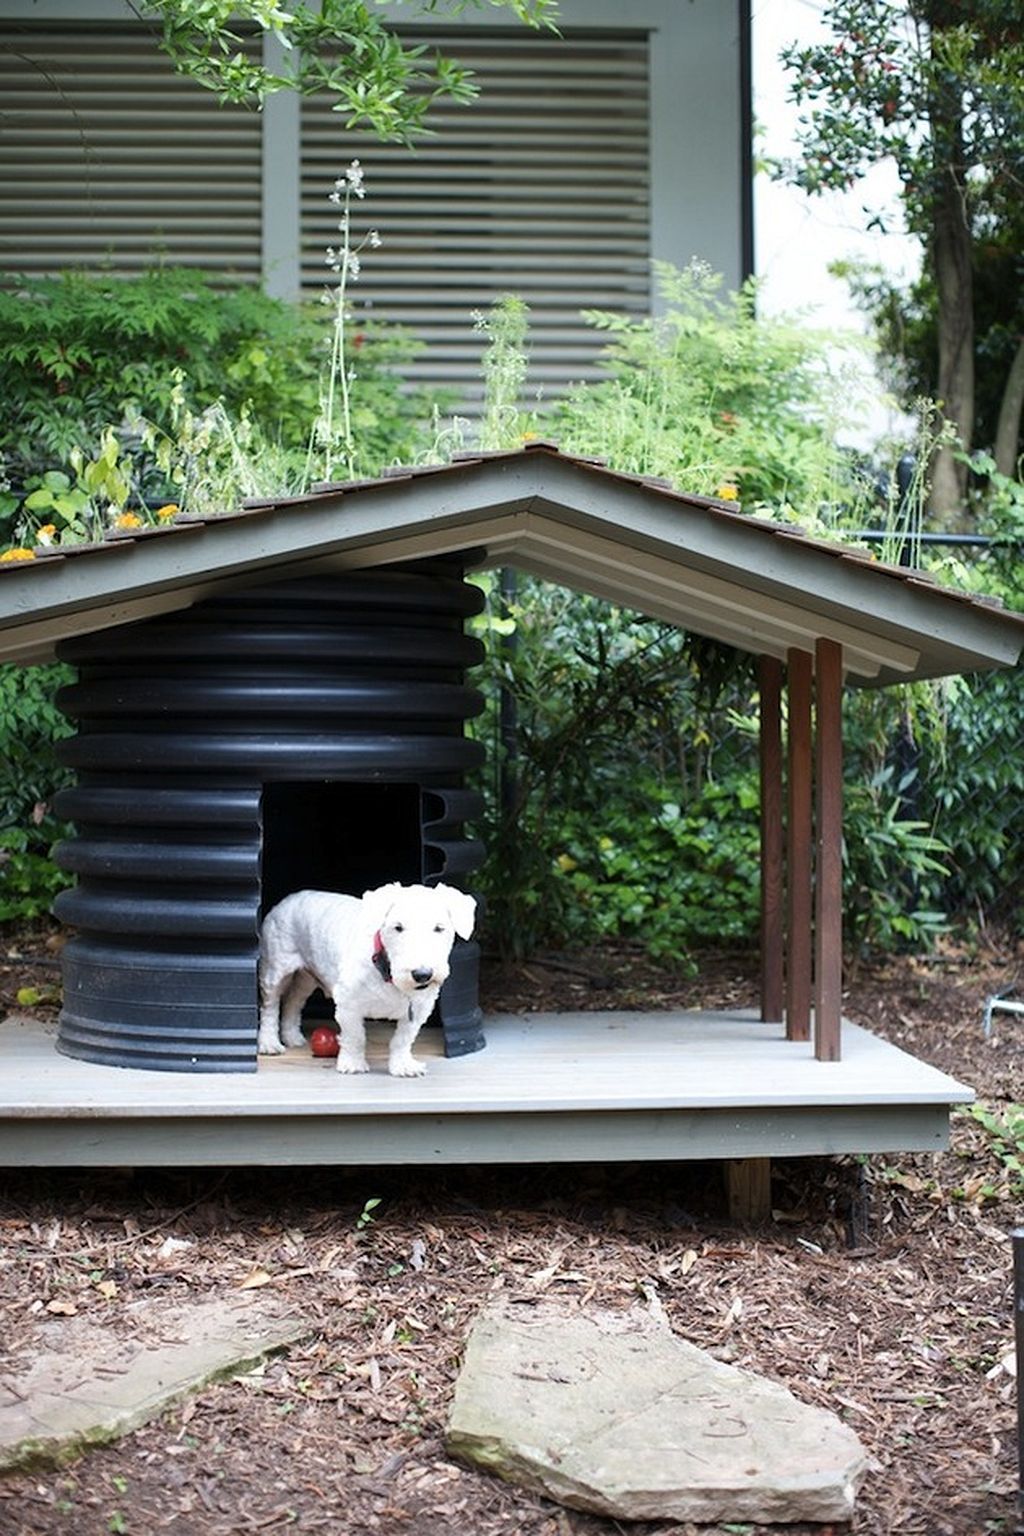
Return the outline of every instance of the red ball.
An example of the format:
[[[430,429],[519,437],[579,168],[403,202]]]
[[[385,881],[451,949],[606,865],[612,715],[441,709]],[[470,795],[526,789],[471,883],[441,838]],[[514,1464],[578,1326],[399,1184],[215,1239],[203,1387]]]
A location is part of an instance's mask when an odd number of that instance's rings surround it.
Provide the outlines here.
[[[318,1026],[310,1033],[309,1042],[313,1055],[320,1057],[336,1057],[339,1052],[339,1042],[337,1032],[328,1026]]]

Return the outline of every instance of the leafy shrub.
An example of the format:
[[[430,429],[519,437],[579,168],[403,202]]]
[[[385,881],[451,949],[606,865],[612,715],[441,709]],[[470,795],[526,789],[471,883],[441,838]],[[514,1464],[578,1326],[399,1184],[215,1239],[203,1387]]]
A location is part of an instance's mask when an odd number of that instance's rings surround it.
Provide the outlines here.
[[[1012,1102],[1001,1105],[1001,1112],[991,1105],[980,1102],[970,1106],[968,1112],[988,1135],[992,1154],[999,1166],[998,1181],[988,1185],[983,1192],[991,1198],[1019,1199],[1024,1192],[1024,1105]]]
[[[1019,923],[1024,917],[1024,667],[959,680],[949,702],[942,753],[933,742],[924,742],[921,800],[949,848],[951,873],[946,898],[949,911],[974,915],[985,910],[994,918]]]
[[[870,949],[925,948],[949,925],[942,892],[948,873],[945,845],[930,832],[928,823],[907,816],[904,795],[910,786],[907,778],[894,783],[894,765],[886,764],[870,779],[848,779],[844,794],[844,910],[848,939],[859,953]]]
[[[750,941],[756,937],[759,911],[759,793],[755,777],[736,773],[727,783],[711,783],[685,807],[652,791],[645,807],[611,805],[599,822],[570,813],[563,822],[564,851],[555,860],[559,878],[569,889],[560,902],[566,938],[588,942],[605,937],[636,939],[655,958],[679,958],[693,947]]]
[[[49,914],[55,895],[69,883],[69,878],[52,862],[52,846],[66,833],[57,823],[48,817],[37,828],[21,827],[0,828],[0,922],[37,918]]]
[[[69,270],[54,278],[7,278],[0,290],[0,387],[11,407],[0,432],[0,452],[16,470],[46,468],[68,460],[72,447],[88,450],[106,426],[118,423],[130,401],[143,416],[166,425],[175,369],[187,376],[193,402],[199,408],[219,398],[234,412],[247,401],[268,432],[301,445],[316,402],[317,334],[312,318],[246,284],[217,288],[214,278],[187,268],[155,267],[131,279]]]
[[[679,899],[663,920],[658,914],[658,893],[642,894],[645,858],[699,832],[686,811],[677,829],[660,822],[666,802],[688,807],[703,794],[712,769],[724,779],[733,763],[750,764],[751,750],[747,736],[731,728],[724,703],[746,704],[745,658],[607,603],[539,581],[521,580],[515,597],[501,606],[493,581],[482,581],[492,602],[482,624],[491,630],[490,673],[484,680],[489,708],[472,729],[487,742],[499,782],[488,776],[483,786],[489,802],[488,859],[482,879],[493,937],[506,954],[523,955],[543,942],[592,942],[609,933],[635,936],[657,954],[678,953],[699,926],[698,918],[679,919]],[[508,757],[508,706],[515,711],[515,756]],[[724,723],[715,743],[707,726],[717,709]]]
[[[49,857],[53,844],[67,831],[52,815],[49,809],[53,794],[68,780],[68,772],[56,761],[55,742],[71,734],[72,727],[52,702],[57,686],[71,678],[70,668],[59,666],[28,668],[0,664],[0,920],[35,917],[48,913],[54,894],[67,883],[67,877],[53,865]]]

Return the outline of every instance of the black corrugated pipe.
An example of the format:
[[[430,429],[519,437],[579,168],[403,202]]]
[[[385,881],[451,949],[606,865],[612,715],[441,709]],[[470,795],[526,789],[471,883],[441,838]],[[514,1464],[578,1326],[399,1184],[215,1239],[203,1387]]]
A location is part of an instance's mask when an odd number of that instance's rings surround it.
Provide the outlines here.
[[[59,896],[54,910],[78,931],[63,950],[64,1002],[57,1044],[68,1055],[109,1064],[201,1072],[256,1069],[258,929],[263,913],[291,890],[309,887],[356,893],[388,881],[460,883],[482,860],[482,847],[463,833],[463,822],[480,817],[483,801],[462,782],[483,751],[464,735],[464,723],[483,707],[464,673],[482,657],[482,644],[463,632],[463,619],[479,610],[483,597],[450,562],[284,582],[210,599],[184,611],[62,642],[58,655],[78,667],[78,680],[60,692],[57,702],[79,729],[58,751],[79,781],[57,797],[57,813],[75,822],[78,834],[57,849],[57,863],[77,876],[77,886]],[[449,1055],[483,1045],[476,995],[479,948],[459,942],[439,1007]]]

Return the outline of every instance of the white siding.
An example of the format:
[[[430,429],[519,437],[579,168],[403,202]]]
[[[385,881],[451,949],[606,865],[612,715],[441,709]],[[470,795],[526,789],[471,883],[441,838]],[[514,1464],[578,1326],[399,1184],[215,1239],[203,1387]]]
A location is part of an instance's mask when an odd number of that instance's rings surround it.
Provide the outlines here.
[[[324,248],[337,241],[337,212],[326,199],[334,180],[355,155],[363,163],[369,195],[353,209],[357,235],[374,226],[382,233],[382,248],[366,252],[355,299],[378,318],[402,323],[428,344],[409,376],[450,382],[470,394],[476,392],[481,337],[474,335],[472,316],[503,292],[516,292],[531,306],[531,382],[539,387],[590,373],[601,339],[579,318],[582,307],[605,307],[643,316],[650,303],[650,243],[648,49],[646,33],[570,32],[564,38],[488,29],[484,35],[449,34],[435,27],[422,38],[473,68],[482,93],[473,107],[439,109],[432,118],[435,134],[411,150],[345,132],[326,100],[314,97],[303,102],[301,128],[302,287],[307,294],[317,294],[325,282]]]
[[[236,274],[255,282],[261,277],[261,123],[258,114],[219,106],[213,94],[175,74],[149,26],[82,21],[70,24],[6,20],[0,22],[0,90],[3,154],[0,163],[0,269],[43,275],[71,266],[105,266],[119,273],[135,272],[159,259]]]

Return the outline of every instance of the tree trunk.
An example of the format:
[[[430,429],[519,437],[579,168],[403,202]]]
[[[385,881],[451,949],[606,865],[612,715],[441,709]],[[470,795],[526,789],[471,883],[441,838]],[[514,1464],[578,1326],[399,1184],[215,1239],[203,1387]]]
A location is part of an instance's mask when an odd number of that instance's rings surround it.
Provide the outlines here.
[[[974,342],[971,237],[961,192],[951,171],[946,170],[935,211],[934,236],[934,267],[938,299],[938,405],[944,420],[952,424],[964,451],[971,447],[974,411]],[[959,516],[965,499],[967,467],[954,459],[952,448],[945,446],[936,451],[932,466],[931,508],[945,524]]]
[[[960,90],[948,87],[931,102],[930,125],[935,157],[935,181],[932,234],[934,269],[938,301],[938,402],[943,418],[954,427],[962,450],[970,450],[974,418],[974,351],[972,233],[967,208],[962,119],[963,105]],[[947,527],[960,516],[966,494],[967,466],[954,460],[952,448],[942,447],[934,456],[932,467],[931,509]]]
[[[1013,360],[1003,393],[997,426],[994,453],[997,470],[1008,477],[1012,477],[1016,474],[1021,423],[1024,410],[1024,337],[1022,337]]]

